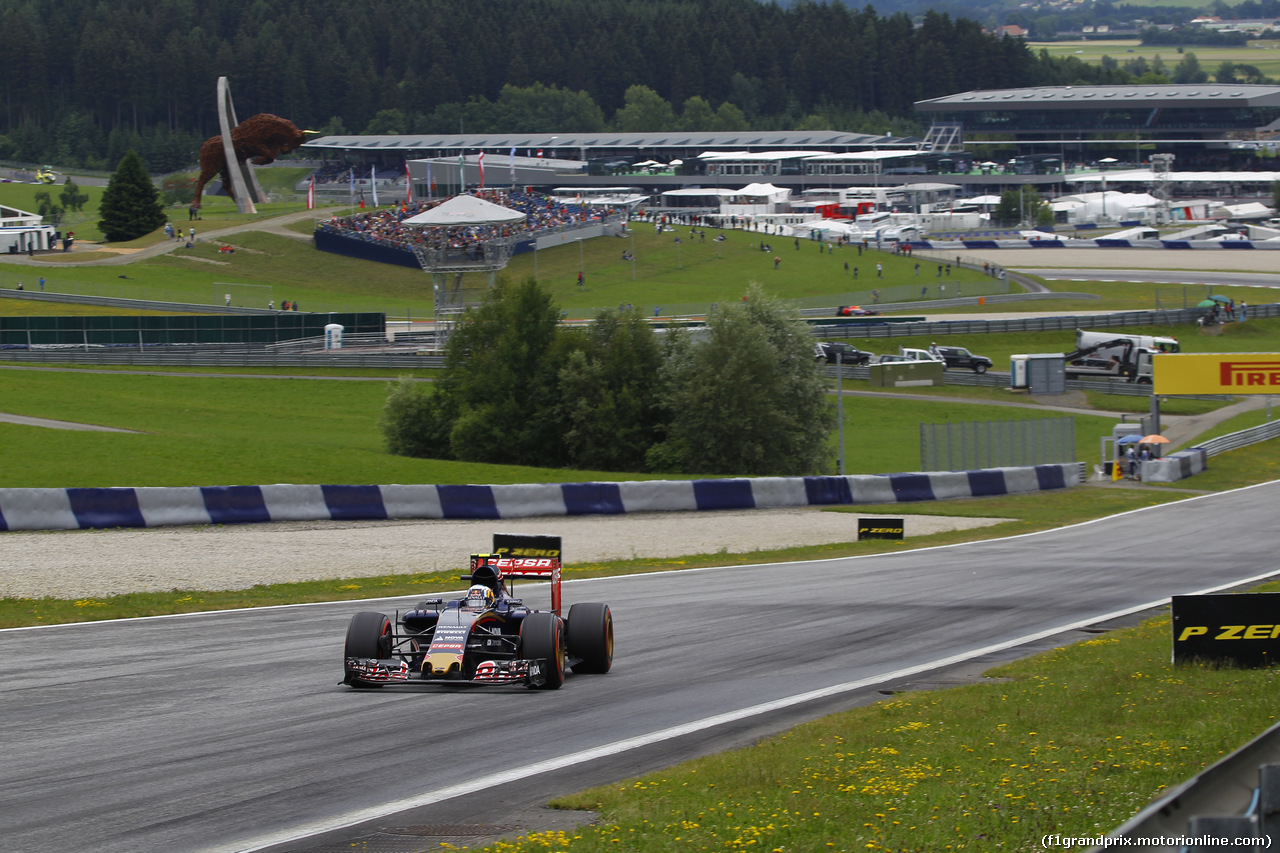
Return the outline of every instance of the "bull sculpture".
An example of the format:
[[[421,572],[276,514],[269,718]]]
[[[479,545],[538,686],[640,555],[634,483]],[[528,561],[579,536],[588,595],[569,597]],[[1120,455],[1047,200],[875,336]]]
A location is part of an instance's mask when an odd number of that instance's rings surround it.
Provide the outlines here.
[[[231,135],[235,156],[238,162],[249,160],[256,165],[269,165],[280,155],[293,151],[305,141],[307,134],[315,131],[302,131],[287,119],[265,113],[252,116],[232,128]],[[216,175],[220,175],[227,194],[234,199],[234,192],[221,134],[208,139],[202,146],[199,153],[200,174],[194,193],[193,207],[200,207],[204,186]]]

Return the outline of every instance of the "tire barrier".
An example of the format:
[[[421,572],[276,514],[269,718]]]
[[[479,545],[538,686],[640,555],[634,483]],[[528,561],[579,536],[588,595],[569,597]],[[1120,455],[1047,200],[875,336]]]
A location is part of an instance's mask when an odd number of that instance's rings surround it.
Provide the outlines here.
[[[1066,488],[1082,482],[1079,463],[1058,464],[949,472],[783,478],[759,478],[494,485],[262,485],[258,486],[99,488],[0,488],[0,531],[115,528],[330,520],[441,519],[503,519],[545,516],[892,503],[988,496]]]

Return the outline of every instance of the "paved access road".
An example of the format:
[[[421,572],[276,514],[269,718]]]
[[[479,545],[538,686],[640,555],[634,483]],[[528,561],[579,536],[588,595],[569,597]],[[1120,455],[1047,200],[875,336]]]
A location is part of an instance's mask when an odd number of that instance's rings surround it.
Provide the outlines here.
[[[429,687],[365,692],[338,686],[346,621],[356,609],[404,609],[411,601],[326,605],[0,632],[7,682],[0,696],[0,739],[6,746],[0,777],[1,846],[30,853],[88,849],[97,852],[243,850],[365,818],[377,824],[425,823],[451,812],[435,803],[456,792],[480,799],[499,782],[508,799],[545,797],[560,789],[621,778],[649,767],[724,744],[706,720],[778,700],[766,723],[776,727],[853,700],[852,684],[907,678],[903,671],[1166,599],[1276,572],[1271,529],[1279,481],[1033,536],[864,558],[682,572],[568,583],[566,601],[607,600],[617,617],[617,658],[610,675],[573,677],[560,692]],[[560,774],[524,779],[525,769],[589,750],[594,762]],[[824,701],[788,709],[785,700],[814,690]],[[617,744],[630,737],[637,748],[616,756]],[[665,743],[662,734],[678,730],[685,738]],[[412,811],[384,816],[389,803]]]

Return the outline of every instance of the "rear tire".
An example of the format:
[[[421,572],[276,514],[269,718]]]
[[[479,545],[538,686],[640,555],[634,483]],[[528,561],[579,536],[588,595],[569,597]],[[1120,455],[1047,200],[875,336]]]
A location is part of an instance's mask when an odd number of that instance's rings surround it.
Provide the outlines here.
[[[530,685],[536,689],[557,690],[563,685],[565,678],[565,640],[563,624],[560,618],[552,613],[532,613],[523,620],[520,630],[520,655],[522,659],[540,659],[545,661],[545,670],[546,680],[542,685]]]
[[[569,609],[566,627],[568,648],[572,657],[578,658],[579,662],[572,667],[573,673],[590,674],[602,674],[610,671],[613,655],[614,635],[612,615],[608,605],[601,603],[579,603]]]
[[[975,374],[983,374],[988,370],[987,365],[983,364],[978,364],[973,367]]]

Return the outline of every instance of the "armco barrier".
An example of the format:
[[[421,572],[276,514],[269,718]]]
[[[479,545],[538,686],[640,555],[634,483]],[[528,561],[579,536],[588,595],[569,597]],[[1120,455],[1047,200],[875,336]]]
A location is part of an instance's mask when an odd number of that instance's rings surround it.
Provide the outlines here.
[[[1143,248],[1196,250],[1280,250],[1280,241],[1210,240],[1181,241],[1153,239],[1149,240],[1101,238],[1080,239],[1076,238],[1053,238],[1049,239],[1024,239],[974,240],[970,239],[948,240],[921,240],[909,241],[914,250],[942,250],[951,251],[967,249],[1085,248]]]
[[[813,477],[498,485],[275,485],[210,487],[80,488],[0,488],[0,531],[76,529],[323,520],[440,519],[494,519],[553,516],[909,502],[1007,494],[1065,488],[1081,483],[1081,465],[1071,463],[955,472]]]

